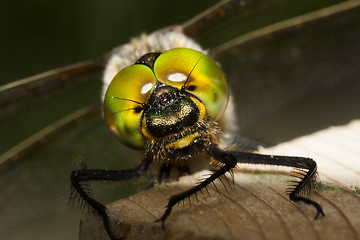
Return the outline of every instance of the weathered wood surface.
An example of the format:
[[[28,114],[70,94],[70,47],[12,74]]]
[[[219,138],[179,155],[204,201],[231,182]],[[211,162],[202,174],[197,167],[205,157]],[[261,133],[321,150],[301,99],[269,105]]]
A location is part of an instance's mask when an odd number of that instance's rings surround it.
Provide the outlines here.
[[[355,120],[343,126],[333,127],[275,146],[270,149],[263,149],[259,152],[275,154],[306,156],[316,159],[322,184],[318,191],[313,191],[309,197],[321,204],[326,215],[314,220],[316,212],[313,207],[300,203],[294,203],[289,201],[285,191],[288,178],[278,174],[251,173],[247,166],[239,166],[240,170],[246,168],[246,172],[235,172],[235,178],[234,191],[227,185],[227,192],[219,181],[217,187],[220,193],[219,195],[213,185],[209,187],[210,197],[206,191],[203,192],[206,198],[200,193],[191,198],[191,203],[187,201],[174,208],[171,214],[166,221],[164,231],[159,222],[155,222],[163,213],[169,197],[194,185],[206,172],[197,173],[191,176],[182,177],[176,182],[167,183],[139,193],[108,205],[109,211],[114,218],[113,225],[114,232],[127,239],[328,239],[360,239],[360,120]],[[80,226],[80,239],[109,239],[105,231],[100,217],[95,214],[89,213],[82,220]]]

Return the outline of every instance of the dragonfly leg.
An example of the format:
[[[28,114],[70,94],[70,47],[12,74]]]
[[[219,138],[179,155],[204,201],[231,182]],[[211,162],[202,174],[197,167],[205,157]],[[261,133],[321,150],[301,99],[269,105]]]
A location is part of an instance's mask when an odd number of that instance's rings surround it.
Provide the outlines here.
[[[315,161],[313,159],[301,157],[293,157],[283,156],[267,155],[243,152],[227,151],[222,150],[215,144],[210,144],[208,151],[212,157],[224,164],[224,165],[199,184],[183,192],[173,196],[169,199],[168,204],[164,213],[158,221],[162,221],[162,225],[164,228],[164,222],[171,212],[173,206],[184,199],[201,190],[236,166],[237,163],[259,164],[268,165],[274,165],[292,167],[298,170],[295,174],[301,180],[293,182],[294,184],[290,185],[288,189],[288,193],[290,200],[297,202],[300,201],[313,206],[316,208],[317,212],[315,219],[320,215],[325,215],[320,204],[310,199],[298,195],[307,188],[310,188],[312,183],[315,179],[317,166]]]
[[[157,179],[159,184],[160,184],[168,179],[170,175],[170,171],[172,167],[172,165],[168,164],[164,164],[160,167],[158,175],[158,179]]]
[[[170,197],[168,204],[164,213],[161,218],[155,222],[162,221],[162,226],[164,229],[164,223],[168,216],[169,216],[174,205],[183,200],[200,191],[216,180],[218,178],[225,174],[233,168],[235,167],[237,162],[235,157],[229,152],[224,151],[218,148],[217,144],[210,144],[208,151],[210,155],[216,159],[224,164],[224,165],[217,170],[213,173],[207,178],[195,186],[185,191]]]
[[[166,163],[167,164],[164,164],[160,167],[158,175],[158,179],[157,180],[159,184],[160,184],[168,180],[170,176],[170,172],[173,166],[174,165],[170,164]],[[190,174],[190,170],[188,165],[177,165],[176,167],[177,171],[181,174]]]
[[[170,164],[162,164],[160,168],[158,174],[157,180],[152,181],[145,189],[149,189],[155,186],[156,183],[160,184],[168,179],[170,175],[170,171],[172,167]]]
[[[253,153],[239,152],[232,152],[233,155],[236,156],[238,163],[258,164],[269,165],[274,165],[281,166],[292,167],[296,169],[294,174],[298,181],[292,181],[287,190],[290,200],[295,202],[300,201],[313,206],[316,208],[317,212],[315,219],[321,214],[323,216],[325,215],[320,204],[312,200],[298,195],[305,190],[310,190],[314,181],[316,177],[317,164],[314,160],[310,158],[300,157],[284,156],[272,155],[266,155]]]
[[[91,169],[82,169],[76,170],[71,173],[71,181],[72,187],[79,193],[80,197],[96,211],[102,218],[104,226],[107,232],[111,239],[117,239],[113,234],[110,228],[109,218],[106,212],[106,208],[104,205],[97,201],[89,195],[81,184],[81,182],[91,181],[96,180],[102,180],[121,181],[130,179],[134,177],[143,175],[148,168],[151,162],[145,159],[141,162],[135,167],[131,169],[121,170],[113,170]]]

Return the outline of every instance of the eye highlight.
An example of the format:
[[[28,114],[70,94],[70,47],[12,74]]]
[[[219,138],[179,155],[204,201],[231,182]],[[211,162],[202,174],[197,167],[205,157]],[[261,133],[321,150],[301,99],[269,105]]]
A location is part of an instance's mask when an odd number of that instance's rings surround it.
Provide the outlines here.
[[[146,94],[148,93],[153,89],[154,85],[153,83],[146,83],[141,89],[141,94]]]
[[[161,82],[179,89],[185,86],[185,90],[190,92],[199,98],[205,105],[209,115],[213,117],[216,121],[220,117],[226,108],[229,96],[229,92],[226,79],[222,71],[216,63],[212,59],[201,52],[195,50],[184,48],[176,48],[162,53],[156,60],[154,66],[154,72],[158,80]]]
[[[115,135],[126,145],[133,148],[143,148],[143,139],[139,129],[140,129],[140,121],[142,110],[141,103],[146,103],[150,95],[154,88],[156,81],[152,70],[147,66],[139,64],[135,64],[123,69],[114,77],[107,90],[104,102],[104,113],[105,119],[112,133]]]
[[[178,72],[177,73],[169,74],[168,78],[170,81],[177,82],[185,82],[187,78],[187,75],[183,74],[185,73]]]

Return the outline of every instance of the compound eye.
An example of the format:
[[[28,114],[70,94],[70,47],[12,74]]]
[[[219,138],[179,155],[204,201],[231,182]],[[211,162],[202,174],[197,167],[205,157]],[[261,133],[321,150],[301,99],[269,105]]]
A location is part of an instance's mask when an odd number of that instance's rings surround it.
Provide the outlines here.
[[[222,71],[216,63],[211,58],[200,52],[195,50],[184,48],[176,48],[162,53],[156,60],[154,66],[154,72],[159,81],[172,86],[176,87],[180,89],[184,86],[185,90],[197,96],[204,104],[209,115],[213,117],[215,120],[219,118],[225,110],[228,101],[229,95],[228,85],[225,77]]]
[[[141,133],[140,126],[141,116],[143,109],[141,104],[146,103],[150,95],[154,88],[156,82],[155,77],[151,69],[145,65],[135,64],[122,69],[114,78],[111,82],[106,92],[104,102],[104,113],[105,119],[112,133],[116,136],[126,145],[133,148],[142,148],[144,143]]]

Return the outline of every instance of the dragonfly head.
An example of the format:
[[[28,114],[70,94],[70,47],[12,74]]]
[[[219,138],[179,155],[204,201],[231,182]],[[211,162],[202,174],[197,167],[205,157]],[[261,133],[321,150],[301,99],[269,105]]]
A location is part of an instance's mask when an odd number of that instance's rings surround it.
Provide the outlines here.
[[[150,53],[143,56],[134,64],[123,69],[114,77],[107,90],[104,103],[104,115],[110,129],[123,143],[131,147],[140,149],[144,147],[146,152],[170,152],[174,150],[184,149],[203,141],[209,138],[211,128],[215,128],[216,121],[223,113],[227,105],[229,92],[226,78],[217,64],[209,57],[199,51],[183,48],[177,48],[160,53]]]

